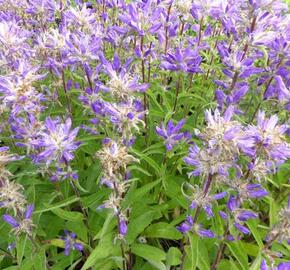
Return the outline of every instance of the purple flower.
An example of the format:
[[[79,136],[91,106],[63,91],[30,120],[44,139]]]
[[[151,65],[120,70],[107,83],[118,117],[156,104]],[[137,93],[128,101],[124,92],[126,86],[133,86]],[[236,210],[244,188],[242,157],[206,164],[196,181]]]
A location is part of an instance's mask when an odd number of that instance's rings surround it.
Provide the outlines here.
[[[244,234],[248,234],[251,232],[250,231],[247,227],[243,225],[243,222],[245,222],[250,219],[257,218],[258,216],[257,214],[252,211],[244,209],[241,208],[241,202],[239,198],[232,195],[231,195],[227,203],[227,206],[230,212],[234,219],[234,227]]]
[[[236,218],[241,221],[247,221],[249,219],[257,218],[258,216],[257,214],[251,211],[247,210],[240,210],[237,215]]]
[[[219,211],[219,213],[220,217],[224,219],[225,220],[229,219],[228,218],[228,214],[223,211]]]
[[[98,56],[101,45],[101,40],[97,37],[93,35],[88,35],[81,32],[76,33],[78,34],[74,34],[70,36],[70,40],[66,40],[66,45],[68,48],[67,60],[65,62],[68,64],[73,64],[78,63],[84,66],[88,65],[91,61],[95,61],[99,58]]]
[[[193,220],[191,216],[187,216],[185,221],[182,223],[180,224],[182,225],[177,226],[177,228],[181,233],[185,233],[191,230],[192,227],[194,223],[193,224]]]
[[[65,253],[65,255],[68,256],[70,254],[71,250],[77,250],[81,252],[82,252],[84,248],[82,244],[76,240],[76,234],[65,230],[65,235],[60,238],[64,241]]]
[[[129,58],[123,66],[121,66],[121,61],[118,55],[115,53],[114,58],[112,63],[108,62],[103,56],[101,56],[102,64],[103,62],[103,67],[105,71],[110,77],[109,81],[105,85],[101,85],[101,89],[107,92],[109,92],[115,97],[121,100],[126,100],[130,97],[135,93],[141,92],[145,92],[149,88],[149,84],[142,84],[138,83],[139,78],[135,75],[132,75],[130,71],[130,67],[133,60],[132,58]]]
[[[197,207],[198,206],[202,208],[205,212],[209,219],[210,218],[214,216],[212,209],[212,202],[216,200],[219,200],[223,198],[227,195],[227,192],[222,192],[217,194],[211,195],[205,195],[203,190],[202,190],[198,187],[191,187],[192,195],[188,196],[188,199],[192,201],[191,202],[190,209],[193,209]]]
[[[127,223],[126,219],[121,217],[120,219],[119,232],[121,236],[125,236],[127,233]]]
[[[204,229],[200,227],[197,229],[197,234],[202,237],[209,238],[214,238],[215,236],[215,234],[210,230]]]
[[[156,133],[163,138],[164,138],[165,142],[166,148],[168,151],[172,150],[174,146],[175,145],[184,137],[184,133],[183,132],[179,132],[182,128],[185,123],[185,119],[181,119],[174,127],[173,121],[171,119],[168,123],[166,128],[164,124],[161,125],[161,127],[156,127]]]
[[[286,140],[284,136],[287,130],[287,125],[278,125],[278,116],[274,115],[266,119],[265,112],[259,111],[257,119],[257,126],[251,126],[246,129],[246,137],[254,139],[255,145],[255,151],[257,156],[261,154],[264,159],[274,161],[278,165],[280,165],[286,161],[290,156],[290,147]]]
[[[33,141],[32,140],[32,145],[41,149],[44,149],[36,156],[35,161],[38,162],[44,162],[48,167],[52,162],[63,163],[68,164],[74,157],[73,152],[80,146],[80,142],[76,141],[76,138],[79,128],[71,129],[72,123],[70,117],[64,122],[66,123],[61,123],[59,119],[54,120],[49,117],[47,117],[45,121],[45,129],[39,134],[39,138]]]
[[[0,99],[3,106],[10,110],[13,116],[17,116],[24,112],[37,112],[41,110],[41,102],[44,99],[43,94],[37,92],[34,86],[35,82],[44,78],[47,74],[37,74],[40,67],[39,66],[31,67],[28,62],[24,61],[17,63],[17,72],[10,75],[0,76],[0,92],[1,94]]]
[[[261,263],[260,270],[268,270],[269,269],[267,265],[266,260],[263,259]]]
[[[290,269],[290,262],[280,262],[276,269],[276,267],[272,270],[286,270]],[[270,270],[273,268],[269,268],[265,259],[263,259],[260,266],[260,270]]]
[[[15,228],[19,226],[19,224],[16,219],[11,216],[12,215],[4,214],[3,216],[3,220],[7,223],[11,225],[11,226]]]
[[[247,190],[247,196],[251,198],[260,198],[268,195],[268,192],[259,184],[248,184],[246,188]]]
[[[234,223],[234,225],[238,230],[244,234],[250,234],[250,230],[246,227],[242,225],[239,223]]]
[[[117,131],[124,135],[123,138],[128,140],[128,134],[132,134],[132,130],[136,130],[137,132],[140,130],[139,126],[140,124],[144,126],[145,124],[143,121],[144,116],[146,113],[143,108],[141,101],[136,99],[130,98],[125,102],[116,103],[110,102],[105,102],[103,107],[104,112],[109,118],[110,122],[117,128]]]
[[[30,206],[29,204],[25,213],[25,219],[31,219],[31,217],[33,213],[34,209],[34,205],[32,204],[30,204]]]
[[[126,11],[119,15],[119,19],[125,24],[127,25],[133,30],[140,36],[144,36],[147,32],[152,34],[156,32],[162,25],[160,21],[160,14],[163,10],[157,6],[152,7],[153,1],[148,1],[144,3],[142,2],[137,3],[133,2],[128,5]]]
[[[278,265],[277,270],[289,270],[290,268],[290,262],[282,262]]]
[[[180,71],[194,73],[198,73],[202,71],[199,67],[201,63],[202,59],[198,53],[198,51],[187,48],[184,50],[180,49],[182,48],[177,47],[175,53],[169,53],[165,56],[164,57],[162,62],[161,63],[161,68],[172,71]]]
[[[23,233],[30,235],[32,234],[32,230],[34,226],[34,225],[31,218],[34,209],[34,205],[31,204],[27,206],[26,212],[22,213],[21,216],[18,216],[17,219],[11,216],[12,215],[4,214],[3,216],[3,220],[7,223],[12,226],[12,232],[14,232],[16,236],[18,236]]]

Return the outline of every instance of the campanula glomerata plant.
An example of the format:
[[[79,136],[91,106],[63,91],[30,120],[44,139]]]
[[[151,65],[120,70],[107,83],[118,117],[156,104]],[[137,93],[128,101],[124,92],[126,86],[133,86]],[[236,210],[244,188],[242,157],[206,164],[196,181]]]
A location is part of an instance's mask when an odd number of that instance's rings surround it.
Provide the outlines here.
[[[289,270],[290,266],[290,28],[289,0],[19,0],[0,0],[0,254],[0,269],[14,270],[117,270]]]

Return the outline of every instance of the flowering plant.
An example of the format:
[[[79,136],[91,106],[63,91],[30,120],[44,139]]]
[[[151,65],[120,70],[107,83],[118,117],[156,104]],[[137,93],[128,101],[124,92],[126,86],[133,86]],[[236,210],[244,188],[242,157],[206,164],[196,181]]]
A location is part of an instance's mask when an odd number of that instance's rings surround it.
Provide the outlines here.
[[[245,270],[290,270],[290,139],[289,115],[290,107],[290,24],[287,0],[32,0],[0,0],[0,199],[0,269],[43,270],[49,269],[114,270],[220,270],[224,269]]]

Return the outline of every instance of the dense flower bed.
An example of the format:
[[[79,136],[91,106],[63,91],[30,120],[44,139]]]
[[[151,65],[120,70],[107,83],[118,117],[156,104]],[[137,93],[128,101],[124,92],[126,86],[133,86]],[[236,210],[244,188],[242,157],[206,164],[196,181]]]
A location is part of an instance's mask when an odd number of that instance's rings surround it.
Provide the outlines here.
[[[222,269],[245,270],[290,270],[290,165],[289,122],[290,100],[290,19],[287,2],[280,0],[100,0],[93,1],[64,0],[0,0],[0,109],[1,113],[0,134],[0,269],[43,270],[83,269],[162,270]]]

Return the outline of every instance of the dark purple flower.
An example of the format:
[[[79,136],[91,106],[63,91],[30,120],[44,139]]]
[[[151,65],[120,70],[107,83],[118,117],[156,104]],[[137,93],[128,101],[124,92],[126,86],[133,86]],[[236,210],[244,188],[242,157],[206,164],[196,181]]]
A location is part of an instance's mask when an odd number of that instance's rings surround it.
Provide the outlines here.
[[[161,63],[160,67],[166,70],[175,71],[180,71],[193,73],[197,73],[201,72],[200,66],[202,59],[197,50],[192,50],[191,48],[187,48],[183,50],[181,48],[177,47],[175,53],[169,53],[165,55],[163,60]]]
[[[164,124],[161,125],[161,127],[156,127],[156,133],[163,138],[164,138],[165,142],[166,148],[168,151],[172,150],[174,146],[175,145],[184,137],[184,133],[183,132],[179,132],[182,128],[185,123],[185,119],[181,119],[174,127],[173,121],[171,119],[168,123],[166,128]]]
[[[240,210],[237,215],[236,218],[241,221],[247,221],[249,219],[257,218],[258,216],[257,214],[251,211],[247,210]]]
[[[197,231],[197,234],[202,237],[210,238],[214,238],[215,236],[215,234],[210,230],[204,229],[200,227]]]
[[[76,234],[65,230],[65,235],[60,238],[63,240],[64,240],[65,254],[67,257],[70,254],[71,250],[77,250],[81,252],[82,252],[84,248],[82,244],[76,240]]]
[[[231,195],[229,198],[227,205],[228,209],[232,212],[237,209],[240,205],[240,201],[238,200],[237,199],[235,196]]]
[[[248,196],[251,198],[259,198],[264,197],[268,195],[268,192],[260,185],[262,184],[248,184],[247,187]]]
[[[269,268],[268,267],[265,259],[263,259],[261,263],[260,270],[269,270]]]
[[[238,230],[244,234],[250,234],[250,230],[246,227],[242,225],[241,224],[236,222],[235,224],[234,222],[234,225]]]
[[[177,226],[177,228],[181,233],[185,233],[191,230],[191,229],[193,225],[193,220],[191,216],[187,216],[186,220],[182,223],[180,224],[182,225]]]
[[[25,219],[31,219],[32,214],[34,210],[34,206],[35,205],[31,204],[30,205],[29,204],[25,213]]]
[[[127,233],[127,222],[126,220],[121,218],[120,220],[120,224],[119,231],[120,235],[125,236]]]
[[[15,228],[19,226],[19,223],[16,221],[17,220],[10,215],[6,214],[3,215],[3,220],[7,223],[11,225],[11,226]]]
[[[277,270],[289,270],[290,268],[290,261],[288,262],[282,262],[278,265]]]
[[[225,220],[229,219],[228,218],[228,214],[223,211],[219,211],[219,213],[220,217],[224,219]]]

